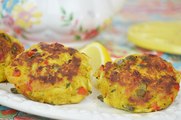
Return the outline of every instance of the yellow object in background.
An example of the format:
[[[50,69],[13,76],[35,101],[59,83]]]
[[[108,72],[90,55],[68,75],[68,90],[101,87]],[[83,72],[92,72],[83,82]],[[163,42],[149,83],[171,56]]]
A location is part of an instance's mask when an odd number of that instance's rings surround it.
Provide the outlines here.
[[[181,54],[181,21],[176,21],[172,22],[148,22],[135,25],[131,26],[128,31],[128,40],[132,42],[138,46],[141,47],[152,50],[156,50],[173,54]]]
[[[105,47],[101,44],[97,42],[94,42],[86,46],[82,49],[80,51],[84,53],[89,57],[90,57],[91,61],[90,59],[90,63],[91,65],[93,70],[92,71],[93,74],[100,66],[100,65],[104,64],[109,61],[111,61],[111,59],[110,55]]]

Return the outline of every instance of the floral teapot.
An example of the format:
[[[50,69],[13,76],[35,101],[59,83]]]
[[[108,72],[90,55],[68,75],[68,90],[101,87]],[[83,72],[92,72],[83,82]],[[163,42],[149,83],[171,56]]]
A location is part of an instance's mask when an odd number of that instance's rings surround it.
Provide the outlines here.
[[[97,36],[106,26],[110,24],[112,17],[116,11],[120,9],[123,4],[124,0],[0,0],[1,4],[0,9],[0,28],[12,34],[26,44],[31,44],[42,41],[47,42],[51,42],[49,41],[56,42],[64,43],[66,44],[73,43],[78,45],[87,43],[91,41],[93,37]]]

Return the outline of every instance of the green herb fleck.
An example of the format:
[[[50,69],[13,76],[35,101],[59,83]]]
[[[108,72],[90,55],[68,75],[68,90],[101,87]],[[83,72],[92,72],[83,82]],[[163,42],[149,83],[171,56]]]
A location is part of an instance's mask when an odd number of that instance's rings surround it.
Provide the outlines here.
[[[41,54],[37,52],[38,53],[35,53],[29,58],[30,60],[35,58],[39,56],[41,56]]]
[[[19,94],[16,88],[12,88],[10,89],[12,93],[17,94]]]
[[[146,93],[147,89],[147,85],[143,83],[142,82],[139,86],[139,87],[136,91],[136,95],[139,97],[144,97]]]
[[[15,54],[17,50],[17,48],[14,44],[11,49],[12,50],[12,54]]]
[[[3,33],[1,33],[0,36],[1,37],[10,42],[11,42],[11,39],[8,37],[10,36],[8,36]]]
[[[103,101],[103,97],[104,96],[100,95],[96,97],[101,101],[102,103]]]
[[[56,71],[58,71],[60,67],[59,65],[55,64],[51,67]]]
[[[117,65],[121,65],[123,61],[123,59],[121,59],[116,62]]]
[[[93,92],[89,90],[90,91],[88,91],[90,95],[91,93]]]
[[[137,66],[142,68],[147,66],[144,64],[138,64]]]
[[[67,89],[71,84],[72,83],[67,83],[66,86]]]
[[[136,90],[136,93],[138,97],[144,97],[146,93],[147,92],[143,89],[140,89]]]
[[[122,106],[126,111],[130,111],[131,112],[135,110],[135,108],[133,106],[129,105],[124,105]]]
[[[135,61],[136,60],[136,56],[131,55],[125,58],[127,60]]]
[[[113,89],[112,91],[111,89],[111,93],[115,92],[116,90],[117,89]]]

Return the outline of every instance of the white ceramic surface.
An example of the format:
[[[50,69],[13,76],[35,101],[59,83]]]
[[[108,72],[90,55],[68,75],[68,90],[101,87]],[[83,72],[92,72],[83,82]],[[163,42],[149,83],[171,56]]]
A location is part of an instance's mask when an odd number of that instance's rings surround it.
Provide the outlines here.
[[[173,104],[166,109],[161,111],[149,113],[140,113],[142,114],[131,113],[116,109],[110,107],[106,105],[97,99],[98,92],[95,90],[93,90],[93,94],[89,96],[79,104],[65,105],[53,105],[36,102],[29,100],[21,95],[17,94],[13,94],[10,92],[10,88],[14,86],[10,85],[12,84],[0,83],[0,104],[28,113],[45,117],[56,119],[69,119],[96,120],[148,120],[180,120],[181,118],[181,92],[179,92],[179,94]]]

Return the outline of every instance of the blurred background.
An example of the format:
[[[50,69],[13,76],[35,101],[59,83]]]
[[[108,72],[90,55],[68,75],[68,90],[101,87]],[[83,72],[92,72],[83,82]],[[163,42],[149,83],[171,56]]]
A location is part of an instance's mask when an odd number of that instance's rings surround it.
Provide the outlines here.
[[[114,51],[112,55],[112,56],[117,57],[124,56],[127,54],[136,53],[141,51],[142,52],[148,52],[146,51],[148,50],[137,47],[130,42],[129,43],[127,34],[128,32],[128,28],[139,23],[151,22],[155,21],[155,22],[159,21],[164,22],[173,22],[177,21],[181,22],[181,0],[146,0],[148,1],[142,0],[133,0],[135,1],[130,0],[126,0],[124,5],[122,9],[115,15],[112,22],[112,26],[111,26],[99,36],[99,38],[104,40],[105,41],[107,40],[111,43],[107,44],[107,46],[110,51]],[[181,31],[181,24],[179,23],[178,29]],[[116,42],[116,45],[109,41],[112,40]],[[180,31],[177,35],[178,40],[180,36],[179,37]],[[159,53],[159,51],[152,51],[155,52]],[[165,33],[166,36],[169,33]],[[113,44],[112,46],[109,44]],[[162,44],[159,45],[162,46]]]
[[[129,27],[134,24],[139,23],[150,21],[170,21],[181,20],[181,0],[133,0],[100,0],[98,1],[94,0],[90,1],[80,0],[46,0],[46,2],[43,0],[0,0],[2,5],[0,7],[0,28],[7,32],[11,34],[22,41],[27,47],[34,43],[42,41],[49,42],[57,42],[68,44],[73,46],[78,45],[81,43],[88,43],[98,38],[99,39],[115,41],[121,44],[127,42],[126,34]]]
[[[111,35],[107,34],[108,35],[104,34],[108,39],[113,39],[112,37],[117,36],[117,33],[121,34],[119,37],[121,38],[115,38],[116,41],[119,42],[123,42],[123,43],[128,40],[127,39],[125,35],[127,33],[127,29],[132,25],[139,23],[151,21],[180,21],[181,19],[181,0],[126,0],[124,4],[122,9],[114,16],[113,20],[112,25],[108,30],[107,32],[111,33]]]
[[[73,47],[82,43],[88,43],[98,38],[99,39],[115,41],[121,44],[127,42],[126,34],[129,27],[134,24],[139,23],[150,21],[170,21],[181,20],[181,0],[133,0],[102,0],[98,1],[94,0],[90,1],[79,0],[73,1],[75,0],[46,0],[46,2],[43,0],[0,0],[2,5],[0,7],[0,29],[1,29],[11,34],[22,41],[27,47],[37,42],[43,41],[48,42],[57,42],[68,44],[73,46]]]

